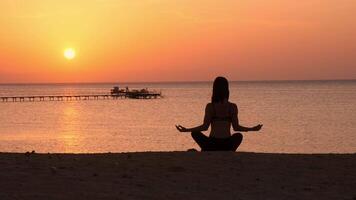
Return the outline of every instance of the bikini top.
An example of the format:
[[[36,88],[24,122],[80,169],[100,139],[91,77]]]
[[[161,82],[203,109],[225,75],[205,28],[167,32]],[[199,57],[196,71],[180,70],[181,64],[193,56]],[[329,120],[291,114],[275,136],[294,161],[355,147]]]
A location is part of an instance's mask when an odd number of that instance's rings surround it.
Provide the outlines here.
[[[216,112],[215,107],[216,106],[212,105],[213,109],[213,112],[212,121],[225,121],[230,122],[232,121],[231,108],[230,110],[231,105],[230,107],[229,105],[228,116],[221,117],[216,115]]]

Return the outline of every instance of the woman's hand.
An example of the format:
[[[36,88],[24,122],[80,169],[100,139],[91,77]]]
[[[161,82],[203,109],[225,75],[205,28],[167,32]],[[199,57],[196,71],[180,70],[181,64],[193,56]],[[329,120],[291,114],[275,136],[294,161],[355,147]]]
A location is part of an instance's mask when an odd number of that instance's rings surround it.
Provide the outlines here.
[[[252,131],[259,131],[262,127],[263,125],[262,124],[258,124],[257,126],[252,127]]]
[[[183,132],[188,132],[188,129],[180,125],[175,125],[178,131]]]

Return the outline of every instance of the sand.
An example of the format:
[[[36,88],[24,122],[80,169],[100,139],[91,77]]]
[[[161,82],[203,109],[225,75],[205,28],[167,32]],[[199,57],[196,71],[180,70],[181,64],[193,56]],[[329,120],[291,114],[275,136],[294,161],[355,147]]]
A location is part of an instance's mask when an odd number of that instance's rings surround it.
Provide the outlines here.
[[[302,154],[278,154],[214,152],[145,152],[143,153],[74,154],[48,154],[0,153],[0,199],[31,199],[35,200],[68,199],[242,199],[345,199],[356,200],[356,154]]]

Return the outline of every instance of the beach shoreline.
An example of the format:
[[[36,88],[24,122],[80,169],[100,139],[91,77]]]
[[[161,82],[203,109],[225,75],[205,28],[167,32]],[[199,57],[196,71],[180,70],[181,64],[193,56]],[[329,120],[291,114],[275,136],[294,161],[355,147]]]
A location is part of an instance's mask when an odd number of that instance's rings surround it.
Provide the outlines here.
[[[356,154],[287,154],[236,152],[138,152],[134,153],[71,154],[4,153],[0,153],[0,199],[131,199],[352,199],[356,199],[356,178]]]

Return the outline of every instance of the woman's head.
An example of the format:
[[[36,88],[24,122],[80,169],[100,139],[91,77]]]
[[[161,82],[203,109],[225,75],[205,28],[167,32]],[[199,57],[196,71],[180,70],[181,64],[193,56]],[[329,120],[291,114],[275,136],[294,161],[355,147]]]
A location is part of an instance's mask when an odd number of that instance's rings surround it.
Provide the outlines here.
[[[229,99],[229,89],[228,80],[224,77],[218,77],[214,80],[213,89],[213,90],[211,102],[214,103],[220,103],[224,101]]]

